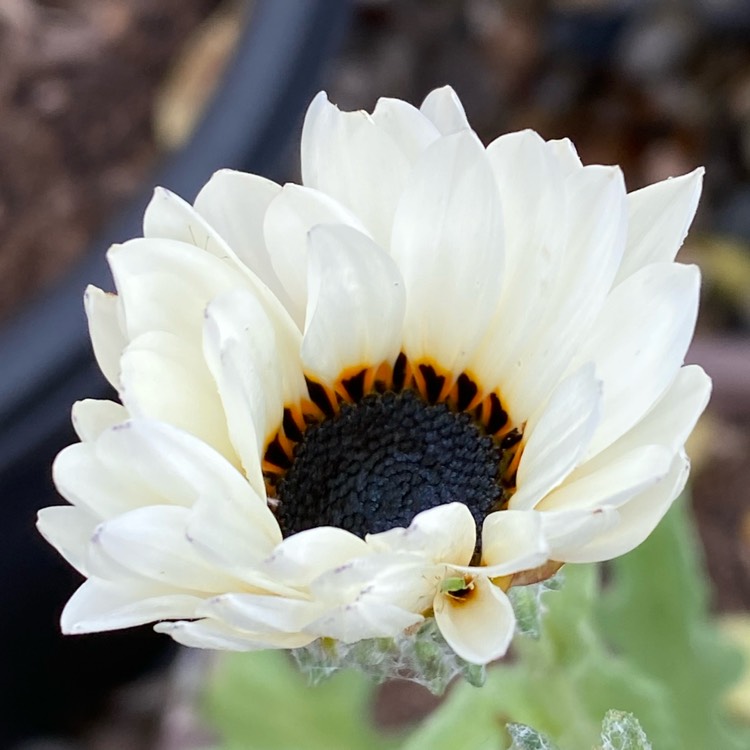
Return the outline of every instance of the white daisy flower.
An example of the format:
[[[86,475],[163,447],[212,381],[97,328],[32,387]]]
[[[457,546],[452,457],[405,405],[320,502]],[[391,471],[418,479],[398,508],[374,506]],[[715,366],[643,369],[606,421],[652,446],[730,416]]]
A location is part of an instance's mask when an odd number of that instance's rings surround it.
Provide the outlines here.
[[[480,665],[505,654],[515,628],[507,588],[549,578],[563,563],[602,561],[630,551],[648,536],[687,481],[688,461],[682,447],[709,397],[710,381],[698,366],[682,366],[698,312],[699,270],[673,262],[697,207],[702,170],[627,194],[619,168],[582,165],[569,141],[545,141],[531,130],[502,136],[484,148],[470,127],[452,89],[432,91],[419,110],[400,100],[380,99],[373,113],[341,112],[320,93],[308,110],[302,137],[302,185],[279,185],[258,176],[221,170],[190,204],[160,189],[145,212],[144,235],[108,252],[117,295],[89,288],[85,304],[97,361],[123,402],[84,401],[74,405],[73,420],[82,442],[62,451],[53,466],[56,485],[71,505],[41,511],[40,531],[88,579],[67,604],[61,620],[65,632],[81,633],[159,621],[155,628],[188,645],[223,649],[296,648],[321,637],[346,641],[400,635],[432,616],[457,655]]]

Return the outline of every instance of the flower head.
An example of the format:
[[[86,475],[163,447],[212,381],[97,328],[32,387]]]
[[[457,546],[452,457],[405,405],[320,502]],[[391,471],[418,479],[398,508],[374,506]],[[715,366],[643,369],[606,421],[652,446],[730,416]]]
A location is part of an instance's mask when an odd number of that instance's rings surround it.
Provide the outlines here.
[[[310,105],[302,136],[302,185],[279,185],[257,176],[225,170],[215,174],[191,205],[160,189],[146,211],[143,237],[112,248],[108,256],[118,294],[89,288],[85,301],[95,355],[122,402],[81,401],[72,414],[81,442],[63,450],[53,466],[56,486],[73,507],[46,508],[39,516],[41,533],[88,578],[64,609],[65,632],[89,632],[158,621],[156,628],[189,645],[225,649],[296,648],[322,637],[347,641],[399,635],[432,616],[455,653],[479,665],[505,654],[514,631],[507,588],[544,579],[566,562],[602,561],[627,552],[646,538],[682,489],[689,469],[683,445],[708,399],[710,382],[699,366],[682,367],[697,315],[699,270],[673,262],[697,206],[702,170],[627,194],[618,168],[582,165],[569,141],[545,141],[531,130],[502,136],[485,148],[471,130],[455,93],[446,87],[431,93],[419,110],[400,100],[380,99],[373,113],[338,111],[322,93]]]

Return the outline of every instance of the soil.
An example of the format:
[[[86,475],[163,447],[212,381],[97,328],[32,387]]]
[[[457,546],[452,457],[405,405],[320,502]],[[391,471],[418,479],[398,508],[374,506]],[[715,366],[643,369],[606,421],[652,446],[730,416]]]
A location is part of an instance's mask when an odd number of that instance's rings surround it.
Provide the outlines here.
[[[191,30],[217,5],[219,0],[5,0],[0,6],[0,171],[0,320],[63,272],[73,260],[86,250],[94,233],[118,205],[133,193],[158,156],[151,119],[155,96],[167,70]]]

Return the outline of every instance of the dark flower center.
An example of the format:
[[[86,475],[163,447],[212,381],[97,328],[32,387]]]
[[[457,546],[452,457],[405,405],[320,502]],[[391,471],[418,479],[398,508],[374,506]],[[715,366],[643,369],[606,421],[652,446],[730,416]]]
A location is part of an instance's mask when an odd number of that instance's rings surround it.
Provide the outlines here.
[[[354,403],[344,403],[336,416],[309,427],[296,447],[293,462],[277,486],[277,515],[285,537],[313,527],[328,525],[342,528],[361,536],[409,524],[417,513],[442,504],[458,501],[469,507],[479,528],[487,514],[500,508],[504,500],[501,478],[502,447],[465,413],[452,411],[445,403],[429,404],[412,390],[397,393],[371,394]]]

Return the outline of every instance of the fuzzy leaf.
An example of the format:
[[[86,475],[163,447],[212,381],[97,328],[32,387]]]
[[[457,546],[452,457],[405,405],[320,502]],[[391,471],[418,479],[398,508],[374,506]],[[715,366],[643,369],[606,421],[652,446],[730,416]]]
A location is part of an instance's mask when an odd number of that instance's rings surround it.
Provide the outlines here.
[[[557,750],[556,746],[546,737],[530,727],[520,724],[511,723],[507,725],[507,730],[512,740],[512,744],[509,750]]]
[[[631,714],[611,709],[605,716],[602,727],[602,750],[652,750],[652,747],[637,719]]]

